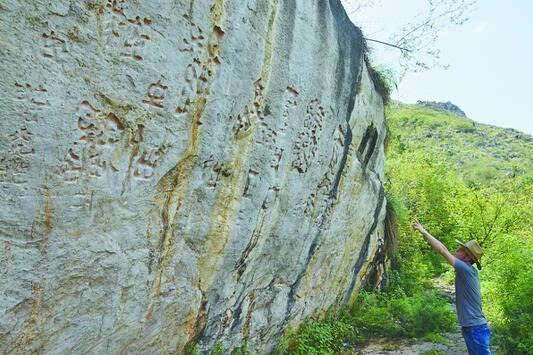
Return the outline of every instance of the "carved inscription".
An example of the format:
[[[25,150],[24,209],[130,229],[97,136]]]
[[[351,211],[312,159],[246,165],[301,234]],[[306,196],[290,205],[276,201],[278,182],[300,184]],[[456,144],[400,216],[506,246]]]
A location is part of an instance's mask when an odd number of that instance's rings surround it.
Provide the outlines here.
[[[76,118],[76,124],[81,136],[68,150],[60,169],[61,174],[66,182],[75,182],[84,176],[91,178],[100,178],[105,176],[109,173],[118,171],[118,167],[113,158],[113,153],[117,142],[121,140],[124,135],[124,127],[115,114],[111,113],[104,114],[92,104],[88,101],[83,101],[78,108]]]
[[[263,114],[261,110],[261,104],[263,95],[264,87],[261,78],[254,83],[254,98],[252,103],[245,105],[243,112],[230,116],[230,119],[233,123],[232,130],[235,137],[243,136],[243,135],[247,134],[253,123],[260,119],[263,120]]]
[[[108,0],[104,8],[99,10],[99,15],[102,19],[103,27],[103,40],[106,51],[114,53],[118,50],[118,55],[125,59],[131,59],[135,61],[142,61],[144,54],[146,43],[151,40],[151,33],[152,31],[150,27],[152,20],[145,17],[137,16],[130,18],[125,15],[125,0]]]
[[[178,93],[179,95],[176,106],[175,113],[178,116],[188,115],[192,110],[194,102],[204,100],[209,93],[211,83],[214,76],[215,68],[220,62],[218,55],[218,49],[224,33],[218,26],[214,26],[211,32],[207,33],[190,19],[188,15],[183,16],[186,27],[188,25],[188,34],[181,39],[179,50],[182,54],[190,57],[190,61],[185,68],[182,78],[184,78]]]
[[[188,36],[181,39],[181,44],[179,50],[182,52],[201,53],[207,45],[207,41],[206,36],[201,28],[195,24],[189,21],[189,32]]]
[[[187,65],[184,76],[184,82],[179,93],[180,95],[180,101],[175,111],[177,115],[189,113],[196,96],[202,97],[209,94],[209,84],[212,78],[212,73],[209,68],[208,64],[202,64],[198,59],[194,59],[193,63]]]
[[[103,25],[104,43],[105,47],[109,48],[113,46],[121,44],[121,36],[123,36],[128,24],[125,16],[123,10],[123,1],[108,0],[106,7],[106,11],[102,11],[101,15],[104,15]]]
[[[66,182],[73,182],[77,181],[80,177],[83,169],[82,159],[83,153],[83,146],[79,142],[75,142],[71,148],[69,148],[68,152],[61,166],[60,170]]]
[[[114,144],[119,141],[124,129],[114,114],[109,113],[103,122],[98,121],[88,124],[79,117],[78,126],[82,135],[72,146],[68,151],[61,168],[65,181],[70,182],[74,182],[84,175],[94,178],[100,178],[111,172],[119,171],[113,159],[113,152]]]
[[[149,181],[154,175],[154,171],[170,148],[170,144],[144,142],[144,128],[143,124],[138,124],[133,132],[127,131],[117,116],[112,112],[105,112],[86,100],[79,105],[76,116],[76,124],[80,137],[69,148],[59,170],[65,182],[75,183],[82,178],[101,178],[119,172],[124,159],[129,159],[129,175],[136,181]],[[117,153],[129,141],[136,149],[131,148],[130,155]]]
[[[73,198],[73,203],[71,207],[73,209],[79,210],[84,209],[91,209],[94,192],[90,192],[82,190],[77,191],[79,192],[74,193]]]
[[[137,16],[133,22],[129,21],[134,25],[133,29],[128,32],[128,37],[126,37],[124,41],[122,50],[120,55],[125,58],[130,58],[139,61],[143,61],[143,51],[147,41],[150,41],[151,39],[149,35],[145,33],[143,27],[148,24],[152,21],[146,18],[142,22]]]
[[[168,151],[171,146],[168,145],[152,146],[142,147],[139,152],[136,156],[134,162],[132,173],[135,179],[148,181],[153,177],[155,168],[158,166],[161,160]]]
[[[256,177],[257,177],[258,173],[258,172],[252,169],[250,169],[248,173],[248,176],[245,185],[243,195],[244,197],[248,197],[248,199],[251,195],[250,192],[250,188],[254,186]]]
[[[65,39],[61,38],[59,34],[54,31],[50,31],[49,33],[43,33],[41,37],[43,44],[41,49],[41,53],[44,58],[50,59],[56,61],[61,61],[64,57],[65,53],[68,53],[67,43]]]
[[[333,144],[331,158],[326,171],[321,181],[318,185],[316,190],[310,195],[305,204],[304,213],[311,214],[314,210],[318,209],[318,211],[329,213],[330,212],[334,196],[332,194],[333,184],[335,180],[343,154],[345,142],[345,130],[342,125],[338,125],[333,134]]]
[[[27,182],[27,174],[30,168],[30,159],[35,153],[33,146],[33,134],[25,127],[24,127],[8,135],[8,140],[9,142],[7,151],[0,155],[0,182],[20,184]]]
[[[274,169],[276,171],[280,170],[279,169],[280,162],[283,156],[284,149],[279,147],[275,147],[273,152],[273,156],[270,163],[270,167]]]
[[[164,107],[164,100],[168,87],[162,84],[160,80],[155,83],[150,84],[146,95],[146,99],[143,100],[143,103],[147,105],[150,108],[154,108],[159,109]]]
[[[32,146],[32,134],[28,130],[28,129],[24,127],[14,133],[9,135],[10,145],[10,151],[9,149],[10,154],[23,157],[34,154],[35,152]]]
[[[22,115],[25,122],[38,122],[38,114],[41,109],[51,106],[48,99],[48,91],[42,84],[40,85],[34,86],[28,83],[23,83],[15,82],[15,97],[13,98],[16,103],[21,106]]]
[[[107,0],[106,7],[114,13],[119,14],[123,14],[124,6],[126,0]]]
[[[218,161],[212,156],[203,162],[203,179],[210,188],[216,188],[220,180],[223,176],[225,177],[230,176],[231,173],[227,167],[222,163]]]
[[[289,86],[288,85],[284,97],[284,103],[281,123],[275,121],[276,127],[273,128],[269,125],[273,123],[265,121],[264,115],[259,116],[260,122],[257,138],[257,143],[266,147],[271,154],[270,163],[270,167],[274,169],[274,171],[278,171],[281,160],[283,156],[284,151],[278,139],[285,134],[290,117],[298,104],[298,100],[299,92],[295,89]]]
[[[37,108],[43,106],[49,106],[49,102],[47,98],[47,94],[48,90],[43,87],[43,85],[39,85],[35,87],[28,83],[21,84],[17,82],[15,84],[16,90],[16,94],[15,101],[24,104],[29,104]]]
[[[285,92],[284,99],[284,103],[285,101],[282,117],[284,118],[283,123],[283,131],[288,126],[288,122],[293,111],[298,105],[298,101],[299,91],[292,87],[288,86]]]
[[[323,122],[325,118],[325,111],[318,99],[314,99],[307,105],[305,117],[302,130],[301,130],[293,147],[293,154],[292,169],[296,170],[300,173],[305,173],[311,165],[316,155],[318,147],[318,142],[322,129]]]

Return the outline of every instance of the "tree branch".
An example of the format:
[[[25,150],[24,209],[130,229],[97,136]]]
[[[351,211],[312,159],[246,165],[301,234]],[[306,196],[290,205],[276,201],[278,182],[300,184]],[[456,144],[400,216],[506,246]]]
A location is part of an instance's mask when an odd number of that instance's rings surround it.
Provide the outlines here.
[[[367,38],[365,37],[364,39],[368,41],[370,41],[380,43],[389,46],[397,48],[401,50],[401,51],[405,51],[409,52],[412,51],[406,48],[402,47],[396,45],[381,41],[373,39]]]

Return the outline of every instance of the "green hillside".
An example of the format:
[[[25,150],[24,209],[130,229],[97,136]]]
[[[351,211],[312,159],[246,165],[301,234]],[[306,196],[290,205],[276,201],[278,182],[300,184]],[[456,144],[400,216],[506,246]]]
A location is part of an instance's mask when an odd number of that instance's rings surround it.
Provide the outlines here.
[[[398,150],[423,151],[451,164],[459,170],[467,182],[485,183],[498,178],[530,174],[533,170],[533,137],[513,129],[507,129],[478,123],[468,118],[459,116],[443,110],[430,109],[416,105],[408,105],[397,103],[392,103],[389,108],[387,118],[390,138],[397,146]]]

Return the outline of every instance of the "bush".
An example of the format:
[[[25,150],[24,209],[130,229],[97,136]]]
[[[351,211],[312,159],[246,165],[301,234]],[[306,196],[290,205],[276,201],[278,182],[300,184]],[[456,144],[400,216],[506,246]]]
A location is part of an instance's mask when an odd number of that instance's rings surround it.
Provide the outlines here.
[[[531,263],[533,259],[533,249],[530,242],[528,243],[516,236],[507,236],[496,241],[487,257],[490,263],[483,282],[483,286],[487,291],[486,314],[493,322],[493,334],[501,349],[510,354],[519,354],[533,353],[533,284],[530,279],[533,274],[533,267]],[[524,235],[524,239],[529,237]]]
[[[361,303],[352,311],[353,321],[356,327],[364,330],[364,334],[369,337],[378,336],[390,338],[404,337],[419,338],[431,333],[451,331],[455,328],[456,318],[452,306],[434,290],[427,290],[412,296],[407,296],[400,291],[382,294],[376,293],[361,294]]]
[[[288,352],[291,354],[333,354],[342,349],[344,343],[350,342],[353,343],[361,341],[354,326],[347,322],[345,316],[339,319],[329,316],[321,321],[313,320],[309,320],[303,323],[297,332],[288,336]]]

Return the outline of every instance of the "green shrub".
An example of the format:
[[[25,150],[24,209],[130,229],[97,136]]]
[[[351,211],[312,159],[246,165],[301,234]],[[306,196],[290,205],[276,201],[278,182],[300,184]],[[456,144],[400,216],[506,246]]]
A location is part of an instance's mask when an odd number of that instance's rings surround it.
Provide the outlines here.
[[[214,349],[212,350],[210,354],[213,355],[221,355],[225,354],[225,350],[224,346],[221,342],[217,342],[215,345]]]
[[[186,347],[184,353],[188,355],[202,355],[203,353],[198,345],[194,344],[196,345],[191,345]]]
[[[251,355],[252,353],[248,348],[248,339],[244,339],[243,343],[239,346],[233,349],[232,354],[233,355]]]
[[[527,241],[531,236],[518,237],[514,236],[509,236],[497,240],[487,255],[490,264],[483,281],[483,286],[487,291],[486,314],[493,322],[493,331],[496,343],[508,354],[523,353],[533,353],[533,283],[531,279],[533,272],[533,267],[531,263],[533,259],[533,250],[532,243]]]
[[[364,329],[367,336],[373,336],[377,335],[390,338],[401,337],[407,337],[418,338],[432,332],[443,332],[453,330],[456,321],[456,317],[450,304],[434,291],[423,291],[412,296],[407,296],[401,292],[380,294],[376,293],[363,294],[359,307],[355,308],[353,314],[355,324]]]
[[[375,89],[382,97],[385,105],[390,101],[391,91],[397,88],[397,83],[393,71],[389,68],[381,66],[374,66],[370,64],[369,60],[366,60],[367,67],[370,78],[374,85]]]
[[[442,334],[430,332],[423,337],[424,340],[433,343],[440,343],[445,345],[449,345],[450,343],[449,339],[445,338]]]
[[[358,342],[360,339],[355,328],[347,322],[345,316],[335,320],[331,315],[325,319],[321,321],[313,320],[308,320],[302,324],[296,333],[289,335],[288,344],[288,352],[291,354],[333,354],[341,349],[344,342]]]

